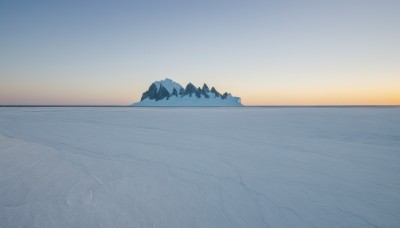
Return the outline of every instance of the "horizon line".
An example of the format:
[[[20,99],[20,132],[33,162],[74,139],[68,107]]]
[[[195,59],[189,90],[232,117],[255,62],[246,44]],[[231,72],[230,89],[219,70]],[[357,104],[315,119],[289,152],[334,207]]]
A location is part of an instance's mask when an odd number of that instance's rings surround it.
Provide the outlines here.
[[[400,104],[394,105],[356,105],[358,104],[352,105],[253,105],[231,106],[144,106],[122,105],[89,105],[91,104],[85,105],[60,105],[56,104],[42,105],[12,105],[6,104],[4,105],[0,104],[0,107],[123,107],[144,108],[153,108],[164,107],[162,108],[171,107],[175,107],[173,108],[179,107],[183,108],[190,107],[228,107],[240,108],[253,107],[304,107],[328,107],[326,108],[333,107],[400,107]]]

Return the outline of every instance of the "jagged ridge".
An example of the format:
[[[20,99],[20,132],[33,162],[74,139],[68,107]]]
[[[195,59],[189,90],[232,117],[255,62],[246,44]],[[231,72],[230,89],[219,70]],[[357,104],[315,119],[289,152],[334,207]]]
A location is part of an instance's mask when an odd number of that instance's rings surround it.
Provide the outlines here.
[[[170,79],[166,78],[165,80],[159,81],[152,83],[147,91],[143,93],[140,102],[133,104],[135,105],[139,105],[143,104],[148,105],[148,103],[154,103],[156,106],[157,104],[153,102],[163,101],[162,104],[168,105],[173,103],[172,101],[167,103],[165,101],[172,100],[179,103],[184,100],[185,105],[190,105],[191,101],[197,105],[199,104],[199,100],[201,100],[203,105],[210,105],[214,106],[218,105],[229,106],[241,106],[240,98],[234,97],[229,93],[226,92],[222,94],[220,93],[212,86],[211,91],[205,82],[202,87],[197,87],[191,83],[188,83],[184,89],[180,84],[179,84]]]

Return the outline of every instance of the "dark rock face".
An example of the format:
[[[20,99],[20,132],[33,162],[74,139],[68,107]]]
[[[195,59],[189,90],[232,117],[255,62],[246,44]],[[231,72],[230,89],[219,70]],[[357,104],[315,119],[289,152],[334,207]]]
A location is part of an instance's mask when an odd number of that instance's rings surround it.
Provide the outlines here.
[[[207,85],[207,84],[204,83],[202,89],[203,93],[207,93],[211,91],[209,89]]]
[[[204,84],[201,90],[201,92],[204,96],[205,98],[209,98],[210,96],[208,94],[210,91],[207,85],[205,84]]]
[[[165,98],[167,98],[167,100],[170,96],[170,95],[167,89],[162,85],[160,85],[159,92],[158,90],[157,97],[155,99],[156,101],[161,100]]]
[[[179,95],[182,97],[184,94],[185,91],[182,87],[179,92]]]
[[[214,98],[215,97],[219,97],[222,95],[213,87],[212,86],[211,92],[215,94]]]
[[[149,90],[142,94],[141,101],[145,99],[156,100],[156,101],[161,100],[165,98],[169,99],[169,98],[171,95],[166,88],[162,85],[161,84],[159,89],[157,89],[157,87],[153,82],[152,84],[149,88]],[[177,97],[177,92],[176,95]],[[175,91],[176,93],[176,90]]]
[[[200,87],[198,87],[198,90],[197,88],[195,95],[196,93],[196,97],[200,98],[202,93],[202,91]]]
[[[151,100],[156,99],[157,95],[157,86],[153,83],[152,83],[148,90],[144,93],[143,94],[141,98],[141,101],[147,98],[149,98]]]
[[[213,86],[210,91],[206,83],[203,84],[202,88],[199,87],[197,88],[191,83],[188,84],[185,89],[181,88],[180,87],[179,92],[174,87],[171,95],[162,83],[158,89],[155,83],[152,83],[148,90],[142,95],[141,100],[142,101],[146,99],[154,100],[157,101],[165,99],[167,100],[171,97],[174,96],[179,97],[183,97],[188,95],[190,97],[195,96],[200,99],[203,95],[206,98],[218,98],[225,99],[230,95],[226,91],[223,95],[217,91]]]
[[[184,92],[183,95],[184,96],[189,95],[191,98],[193,93],[195,93],[196,95],[197,90],[195,86],[191,83],[189,83],[186,87]]]
[[[174,96],[178,97],[178,94],[176,88],[174,88],[172,94],[172,96]]]

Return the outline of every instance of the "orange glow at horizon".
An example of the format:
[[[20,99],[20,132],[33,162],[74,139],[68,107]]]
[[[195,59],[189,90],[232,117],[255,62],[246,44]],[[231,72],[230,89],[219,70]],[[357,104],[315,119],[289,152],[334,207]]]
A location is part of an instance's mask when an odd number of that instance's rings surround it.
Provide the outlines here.
[[[279,89],[263,91],[259,89],[255,90],[244,90],[238,89],[230,92],[235,96],[240,96],[243,105],[249,105],[347,105],[400,105],[400,86],[396,85],[386,86],[387,87],[375,88],[355,89],[351,90],[341,89],[318,89],[302,90],[298,89],[294,91]],[[143,91],[133,91],[129,86],[119,89],[115,86],[108,88],[104,87],[95,89],[83,87],[75,87],[53,88],[53,89],[42,86],[34,86],[15,87],[11,86],[2,88],[0,85],[0,104],[31,105],[129,105],[139,100]]]
[[[189,78],[175,76],[170,77],[185,87],[187,83],[191,82],[198,86],[205,82],[210,86],[214,86],[221,93],[226,91],[235,96],[241,97],[242,105],[370,105],[400,105],[400,76],[397,76],[400,71],[397,67],[387,68],[385,74],[379,73],[378,69],[369,69],[356,74],[349,69],[340,68],[324,71],[306,68],[296,72],[287,72],[281,71],[273,72],[251,73],[251,77],[243,77],[244,73],[233,74],[224,72],[205,75],[193,75]],[[146,91],[154,79],[146,78],[131,78],[128,73],[120,76],[123,80],[111,80],[107,74],[95,77],[91,74],[81,78],[70,80],[62,75],[62,79],[66,78],[62,84],[55,78],[50,77],[46,80],[19,80],[17,74],[7,80],[3,80],[0,84],[0,105],[129,105],[140,100],[142,93]],[[229,76],[232,80],[226,80]]]
[[[325,91],[321,90],[315,90],[303,91],[297,90],[293,92],[289,91],[276,91],[264,92],[263,94],[250,92],[245,95],[247,96],[242,96],[242,103],[249,105],[400,105],[400,86],[392,85],[391,87],[375,88],[352,90],[340,90],[342,89],[332,90],[326,89]]]

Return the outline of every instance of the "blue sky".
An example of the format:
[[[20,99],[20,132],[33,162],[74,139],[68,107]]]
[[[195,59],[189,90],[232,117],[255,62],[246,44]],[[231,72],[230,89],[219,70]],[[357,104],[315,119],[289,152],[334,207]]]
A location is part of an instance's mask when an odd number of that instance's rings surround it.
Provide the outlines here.
[[[204,82],[242,97],[243,103],[252,105],[323,104],[400,104],[400,13],[400,1],[247,1],[6,1],[0,0],[0,104],[128,104],[137,100],[153,81],[169,77],[182,84],[190,82],[200,85]]]

